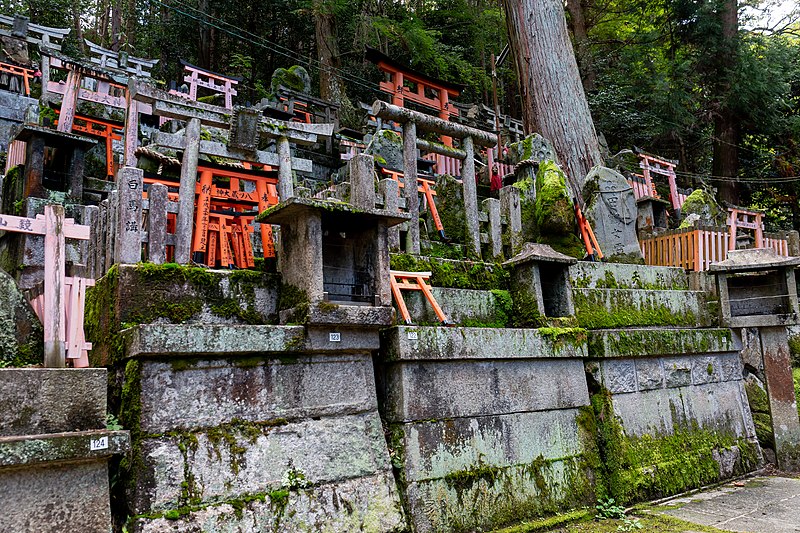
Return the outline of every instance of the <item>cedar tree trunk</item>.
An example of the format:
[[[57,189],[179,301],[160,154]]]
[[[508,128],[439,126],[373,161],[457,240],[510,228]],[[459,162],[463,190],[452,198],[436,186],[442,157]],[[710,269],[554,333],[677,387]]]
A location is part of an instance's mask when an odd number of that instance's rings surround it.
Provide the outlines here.
[[[503,0],[511,48],[514,54],[523,104],[523,122],[528,133],[538,131],[543,136],[551,140],[568,178],[574,194],[581,200],[581,189],[584,179],[591,167],[602,163],[599,144],[581,81],[575,55],[569,38],[563,4],[557,0]]]

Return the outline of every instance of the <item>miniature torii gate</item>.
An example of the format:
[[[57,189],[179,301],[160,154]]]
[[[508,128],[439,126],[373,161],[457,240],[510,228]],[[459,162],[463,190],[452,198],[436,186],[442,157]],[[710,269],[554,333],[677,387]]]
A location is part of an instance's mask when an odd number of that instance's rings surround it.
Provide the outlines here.
[[[66,358],[73,359],[75,366],[88,366],[87,350],[91,349],[91,343],[86,343],[83,333],[83,305],[86,286],[94,285],[94,280],[79,278],[67,278],[65,274],[65,238],[90,240],[90,226],[76,225],[74,219],[64,219],[64,207],[60,205],[46,205],[43,216],[39,215],[35,218],[29,218],[0,214],[0,228],[4,231],[24,233],[44,236],[44,286],[41,304],[33,303],[43,324],[44,334],[44,367],[60,368],[65,366]],[[64,295],[66,286],[70,286],[69,296]]]
[[[469,254],[477,257],[481,256],[474,154],[475,144],[489,148],[494,147],[497,141],[496,135],[377,100],[373,104],[372,112],[377,117],[394,121],[403,125],[404,191],[406,206],[411,218],[407,235],[406,252],[418,254],[420,250],[419,233],[419,208],[417,166],[417,148],[463,160],[462,175],[463,194],[466,214],[467,241],[466,246]],[[442,146],[417,139],[417,129],[443,135],[447,135],[461,139],[461,149]]]
[[[677,189],[675,169],[676,162],[640,153],[640,165],[647,188],[651,191],[654,198],[658,198],[652,179],[651,173],[667,177],[670,193],[670,200],[674,209],[679,212],[683,204]]]
[[[129,75],[134,75],[140,78],[149,78],[151,75],[150,70],[158,63],[159,59],[147,59],[130,56],[124,52],[116,52],[102,47],[86,39],[83,39],[91,54],[90,59],[91,63],[96,65],[103,69],[119,70]]]
[[[207,89],[224,95],[224,107],[228,109],[233,109],[232,97],[238,94],[235,87],[242,79],[225,75],[204,69],[193,65],[181,59],[181,63],[184,67],[185,75],[183,81],[188,84],[189,90],[188,94],[173,90],[170,90],[170,94],[184,97],[197,102],[197,95],[198,87]]]
[[[0,15],[0,24],[11,26],[12,30],[10,33],[6,30],[0,29],[0,34],[13,37],[24,39],[27,43],[36,45],[40,48],[48,48],[57,52],[61,50],[61,43],[66,36],[71,32],[71,28],[55,28],[34,24],[30,24],[28,18],[18,15],[10,16],[4,15]],[[41,58],[42,86],[46,87],[49,81],[50,57],[42,53]]]
[[[334,124],[306,124],[265,118],[255,109],[237,108],[233,113],[223,107],[190,101],[167,93],[132,79],[129,86],[129,112],[126,127],[126,164],[131,167],[136,165],[135,151],[137,142],[138,122],[137,107],[142,104],[150,106],[154,115],[186,121],[185,135],[172,134],[160,132],[155,135],[154,143],[164,147],[183,151],[179,192],[179,206],[176,224],[177,243],[175,249],[175,261],[181,263],[187,263],[191,256],[193,211],[197,178],[198,156],[202,154],[278,168],[277,194],[280,199],[284,200],[294,196],[292,170],[312,172],[312,161],[291,156],[290,143],[312,145],[317,142],[319,136],[332,136]],[[200,124],[230,130],[229,143],[200,140]],[[276,140],[277,152],[257,150],[261,136]],[[262,237],[268,230],[262,226]]]

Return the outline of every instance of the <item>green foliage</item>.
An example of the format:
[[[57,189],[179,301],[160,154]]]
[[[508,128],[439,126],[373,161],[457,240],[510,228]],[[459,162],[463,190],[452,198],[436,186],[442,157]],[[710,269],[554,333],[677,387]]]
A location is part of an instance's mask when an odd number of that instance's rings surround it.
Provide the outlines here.
[[[625,508],[617,504],[614,498],[608,498],[598,502],[595,508],[597,512],[595,518],[599,520],[612,519],[621,519],[625,517]]]

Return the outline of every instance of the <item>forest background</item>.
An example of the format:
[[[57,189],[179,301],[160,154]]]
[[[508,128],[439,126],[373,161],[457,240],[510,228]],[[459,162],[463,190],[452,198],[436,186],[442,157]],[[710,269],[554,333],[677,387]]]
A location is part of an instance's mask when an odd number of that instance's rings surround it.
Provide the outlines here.
[[[597,131],[603,134],[611,153],[635,147],[679,161],[679,181],[682,186],[717,188],[725,201],[766,209],[768,230],[800,228],[800,4],[783,10],[782,16],[764,17],[769,5],[735,0],[566,0],[565,12],[584,87]],[[79,55],[84,37],[103,46],[141,57],[160,59],[153,78],[161,83],[180,78],[180,59],[211,70],[242,77],[239,101],[256,102],[270,93],[270,78],[275,68],[301,64],[311,73],[316,91],[324,98],[368,102],[384,96],[376,90],[381,74],[364,57],[365,46],[371,46],[435,78],[467,85],[458,102],[492,104],[491,58],[500,54],[509,39],[502,5],[539,0],[169,0],[0,0],[0,12],[26,14],[34,24],[73,28],[68,52]],[[507,60],[497,69],[500,110],[517,118],[522,115],[520,94],[513,60]]]

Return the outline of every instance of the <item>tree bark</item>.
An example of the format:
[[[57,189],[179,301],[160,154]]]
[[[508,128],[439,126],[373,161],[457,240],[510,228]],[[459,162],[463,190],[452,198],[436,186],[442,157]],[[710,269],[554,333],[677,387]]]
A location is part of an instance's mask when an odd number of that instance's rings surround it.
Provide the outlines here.
[[[340,55],[336,35],[336,23],[335,16],[332,11],[333,7],[329,0],[315,0],[314,7],[316,44],[320,63],[320,97],[331,102],[340,103],[345,93],[339,73],[340,61]]]
[[[581,0],[566,0],[566,8],[570,15],[571,27],[576,49],[576,55],[583,85],[585,91],[590,91],[594,89],[596,77],[592,62],[588,36],[584,14],[584,8]]]
[[[716,176],[731,177],[736,178],[738,171],[738,150],[739,134],[738,121],[734,110],[727,105],[726,101],[731,89],[729,82],[724,82],[718,94],[720,101],[720,106],[714,121],[714,134],[712,174]],[[729,79],[728,73],[735,65],[735,60],[738,50],[738,0],[725,0],[721,14],[722,40],[718,60],[720,79]],[[740,190],[739,184],[735,181],[721,181],[719,187],[718,192],[719,200],[738,206]]]
[[[211,27],[201,21],[199,24],[199,30],[198,36],[199,38],[198,57],[199,67],[207,69],[211,69],[212,53],[212,40]],[[209,0],[200,0],[199,3],[198,8],[202,13],[207,14],[209,13]]]
[[[511,48],[514,54],[523,105],[523,122],[528,133],[536,131],[552,141],[557,154],[569,180],[573,193],[581,200],[581,189],[584,179],[591,167],[602,163],[597,136],[586,99],[571,42],[569,38],[563,4],[557,0],[503,0]]]

